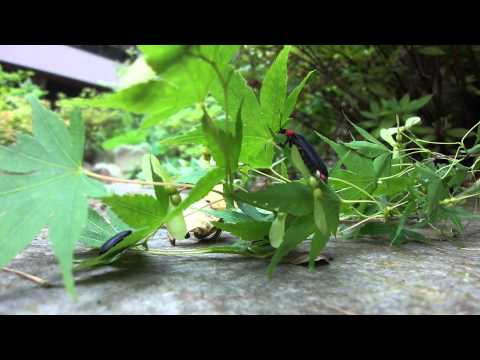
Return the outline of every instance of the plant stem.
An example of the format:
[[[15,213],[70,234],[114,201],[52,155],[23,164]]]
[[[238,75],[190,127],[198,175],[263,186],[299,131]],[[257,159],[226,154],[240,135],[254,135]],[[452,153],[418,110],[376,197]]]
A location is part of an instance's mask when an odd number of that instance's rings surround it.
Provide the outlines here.
[[[0,269],[6,272],[12,273],[31,281],[43,287],[49,287],[52,285],[49,283],[45,280],[39,277],[17,270],[16,270],[9,268],[4,267]]]
[[[142,252],[148,254],[160,256],[183,256],[187,257],[206,254],[230,254],[246,256],[257,257],[266,257],[263,255],[257,255],[248,252],[242,249],[232,246],[212,246],[214,247],[209,247],[189,249],[152,249],[146,250],[134,249],[137,251]]]
[[[363,189],[345,180],[333,177],[329,177],[329,180],[338,181],[336,182],[341,182],[350,186],[356,189],[364,194],[368,197],[375,203],[379,206],[381,206],[380,205],[376,199],[373,196]]]
[[[106,181],[118,183],[123,183],[140,185],[153,186],[161,186],[172,185],[172,183],[162,182],[152,182],[137,180],[130,180],[117,178],[98,174],[85,169],[83,169],[85,174],[90,177],[99,179],[103,181]],[[174,184],[174,185],[182,187],[185,189],[192,188],[195,186],[191,184]]]
[[[351,226],[341,231],[340,230],[340,234],[343,233],[344,233],[363,224],[372,220],[379,219],[380,219],[384,216],[376,215],[378,216],[372,216],[365,219],[359,222],[358,222]]]

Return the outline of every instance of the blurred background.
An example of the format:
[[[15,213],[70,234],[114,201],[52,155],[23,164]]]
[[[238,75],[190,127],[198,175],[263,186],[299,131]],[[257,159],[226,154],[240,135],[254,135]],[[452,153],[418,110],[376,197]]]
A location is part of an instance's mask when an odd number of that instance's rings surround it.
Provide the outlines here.
[[[480,118],[480,45],[295,45],[289,61],[289,90],[295,87],[309,71],[316,70],[302,94],[293,116],[293,128],[308,138],[325,158],[332,156],[327,147],[318,140],[314,130],[333,138],[346,140],[352,137],[347,119],[363,127],[378,136],[380,129],[395,126],[397,116],[401,119],[414,115],[422,117],[423,126],[416,128],[416,134],[426,140],[445,142],[458,141]],[[140,53],[133,45],[0,45],[0,145],[13,143],[17,132],[31,132],[31,113],[24,96],[35,94],[67,121],[71,108],[60,100],[76,97],[88,98],[120,88],[125,84],[126,69],[135,62]],[[171,173],[198,167],[204,151],[202,145],[161,145],[162,141],[172,136],[188,132],[193,126],[198,124],[202,113],[199,108],[193,107],[173,116],[159,126],[141,130],[142,116],[117,110],[89,108],[81,110],[87,126],[86,162],[89,166],[101,172],[115,176],[132,177],[137,174],[141,156],[148,151],[157,155]],[[235,66],[243,75],[253,89],[259,91],[265,72],[283,46],[263,45],[244,45],[235,60]],[[448,145],[438,145],[440,152],[452,152]],[[138,72],[146,70],[139,66]]]

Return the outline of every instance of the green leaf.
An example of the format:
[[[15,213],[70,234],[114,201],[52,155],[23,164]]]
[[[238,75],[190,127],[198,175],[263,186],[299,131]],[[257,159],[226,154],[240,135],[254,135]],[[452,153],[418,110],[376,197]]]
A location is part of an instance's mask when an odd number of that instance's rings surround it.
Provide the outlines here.
[[[285,105],[287,94],[287,87],[288,77],[287,68],[288,58],[291,48],[290,46],[285,46],[275,60],[265,76],[260,93],[260,100],[263,122],[272,129],[279,131],[278,128],[284,118],[283,114],[285,110]]]
[[[183,211],[180,211],[178,215],[174,217],[165,224],[168,232],[175,239],[184,239],[188,231],[185,219],[183,215]],[[171,203],[168,212],[175,212],[177,207]]]
[[[220,168],[214,168],[198,181],[194,188],[190,191],[187,197],[181,202],[179,206],[172,211],[168,213],[166,217],[163,220],[163,222],[168,223],[172,219],[190,206],[197,202],[207,195],[222,179],[224,175],[224,170]]]
[[[143,240],[155,234],[158,229],[153,227],[151,228],[147,228],[140,230],[135,231],[129,236],[124,239],[109,250],[105,253],[99,256],[89,258],[80,262],[75,268],[77,271],[88,268],[98,266],[110,264],[116,261],[123,254],[124,250],[134,246],[139,243]]]
[[[253,219],[243,213],[237,211],[231,210],[220,210],[202,209],[202,211],[206,213],[216,217],[220,219],[223,219],[225,223],[235,224],[239,223],[246,222],[253,220],[257,220],[258,219]],[[259,219],[262,220],[264,219]]]
[[[77,163],[82,164],[83,160],[84,149],[85,143],[85,125],[82,119],[80,110],[77,108],[72,111],[70,118],[70,123],[69,132],[71,137],[72,143],[72,154],[73,160]]]
[[[112,138],[102,143],[102,147],[107,151],[112,150],[120,146],[125,145],[134,145],[146,142],[146,137],[147,133],[142,130],[132,130],[120,135]]]
[[[151,182],[164,182],[164,180],[168,181],[170,179],[166,176],[166,172],[162,170],[160,163],[156,157],[150,154],[146,154],[143,159],[142,169],[146,179]],[[183,213],[180,211],[178,215],[173,218],[165,224],[170,235],[175,239],[183,239],[187,233],[187,228]],[[165,187],[161,185],[155,185],[154,188],[156,198],[162,208],[163,213],[172,212],[178,207],[172,203],[170,196]]]
[[[114,93],[102,95],[92,99],[75,99],[70,101],[71,104],[81,107],[93,107],[117,109],[123,110],[135,113],[154,114],[162,113],[165,119],[184,108],[194,103],[196,99],[195,93],[190,89],[185,89],[179,94],[179,87],[174,83],[163,80],[150,80],[150,81],[138,84]]]
[[[297,102],[298,97],[300,93],[303,89],[310,77],[315,71],[316,70],[311,70],[305,77],[300,84],[296,86],[294,90],[289,94],[286,100],[284,114],[284,118],[282,121],[282,125],[279,127],[284,127],[288,121],[288,120],[294,109]],[[279,128],[278,131],[280,130]]]
[[[403,176],[391,178],[378,183],[378,187],[373,194],[375,196],[389,196],[397,194],[402,192],[409,187],[414,185],[416,181],[415,177],[408,175]]]
[[[377,179],[381,177],[386,177],[390,176],[391,172],[391,168],[392,156],[390,153],[385,153],[375,158],[373,163],[375,178]]]
[[[390,223],[380,223],[372,222],[366,224],[360,228],[358,232],[358,236],[387,237],[392,237],[396,229],[395,225]]]
[[[271,224],[270,222],[262,222],[258,221],[250,220],[251,221],[232,224],[232,223],[213,222],[213,225],[218,228],[228,232],[234,235],[239,237],[244,240],[248,240],[252,241],[261,240],[268,236]]]
[[[455,169],[455,171],[453,171],[453,175],[451,177],[448,181],[447,186],[450,188],[455,188],[461,185],[464,181],[467,175],[467,170],[465,169]]]
[[[273,221],[273,216],[271,213],[267,213],[261,212],[255,207],[245,202],[238,202],[237,200],[237,204],[242,213],[257,221]]]
[[[453,128],[455,129],[450,129],[446,131],[446,134],[451,137],[460,139],[467,133],[468,129],[462,128]],[[469,136],[473,136],[475,135],[474,133],[470,133]]]
[[[196,129],[181,135],[174,136],[170,136],[159,142],[160,145],[172,145],[179,146],[177,145],[199,144],[206,145],[207,141],[204,132],[200,129]]]
[[[93,99],[77,99],[70,101],[72,105],[102,107],[125,110],[136,113],[149,114],[148,119],[143,127],[149,127],[189,106],[197,102],[202,102],[207,95],[217,75],[211,65],[198,57],[192,56],[183,57],[181,62],[174,64],[167,61],[169,66],[158,65],[164,68],[161,79],[156,79],[135,85],[112,94],[103,95]],[[238,46],[207,45],[192,47],[192,53],[202,56],[209,61],[215,62],[221,69],[225,67],[233,54],[238,50]],[[156,57],[152,57],[151,64],[157,63]],[[148,50],[153,53],[154,49]]]
[[[284,240],[280,246],[276,251],[268,267],[268,273],[270,277],[271,277],[277,266],[280,262],[290,251],[294,250],[296,246],[302,242],[315,232],[315,224],[311,215],[306,216],[298,217],[290,224],[285,234]]]
[[[142,170],[145,177],[146,181],[153,182],[165,182],[162,176],[164,173],[161,168],[160,163],[156,157],[150,154],[145,154],[142,160]],[[169,199],[169,195],[164,186],[156,185],[155,184],[154,189],[156,198],[160,206],[162,213],[166,214],[168,210],[170,201]]]
[[[104,243],[115,235],[122,231],[128,230],[131,228],[122,221],[110,211],[109,214],[109,221],[108,221],[94,209],[89,208],[88,213],[88,218],[87,223],[83,230],[80,238],[80,242],[87,246],[94,248],[100,248]]]
[[[171,104],[167,101],[161,103],[155,104],[150,113],[146,114],[143,119],[140,129],[145,130],[160,124],[160,123],[169,119],[173,116],[177,116],[179,114],[184,110],[189,108],[188,99],[186,100],[188,101],[182,102],[175,100]]]
[[[409,112],[414,112],[422,108],[427,104],[428,104],[433,97],[433,95],[427,95],[423,97],[413,101],[410,103],[408,109],[405,110]],[[415,118],[418,119],[420,118]]]
[[[270,243],[273,248],[277,248],[280,246],[284,239],[285,231],[285,224],[287,216],[287,214],[285,213],[279,213],[275,218],[271,225],[269,233],[269,237]]]
[[[386,153],[388,150],[384,145],[380,145],[376,143],[372,143],[367,141],[352,141],[344,144],[346,147],[354,150],[358,153],[369,158],[374,158]]]
[[[419,117],[409,117],[405,122],[405,127],[406,129],[410,129],[416,126],[421,124],[421,118]]]
[[[473,147],[467,150],[467,153],[470,155],[476,154],[480,152],[480,144],[478,144]]]
[[[404,230],[405,224],[408,219],[408,216],[412,213],[415,208],[415,201],[414,203],[413,201],[408,203],[407,207],[404,209],[398,225],[396,229],[392,240],[391,241],[391,245],[398,245],[400,244],[403,237],[402,234]]]
[[[233,174],[237,169],[242,145],[243,133],[242,112],[243,100],[238,110],[235,126],[235,134],[233,135],[229,132],[219,128],[213,122],[206,113],[202,120],[202,127],[208,143],[208,146],[219,168],[224,168],[226,179],[233,179]]]
[[[310,252],[309,255],[309,267],[312,271],[315,267],[315,261],[321,252],[325,247],[327,244],[329,240],[329,235],[324,233],[320,231],[316,231],[313,238],[311,242]]]
[[[114,195],[103,199],[102,201],[111,208],[114,213],[124,222],[135,229],[155,228],[159,228],[163,222],[162,221],[166,214],[164,206],[152,196],[143,194],[129,194],[125,195]]]
[[[374,174],[373,161],[370,159],[357,153],[356,151],[347,147],[346,144],[340,143],[336,143],[332,141],[326,137],[316,132],[316,133],[320,138],[331,146],[342,160],[348,170],[366,176],[373,178]]]
[[[156,77],[155,73],[145,60],[145,57],[141,56],[136,59],[133,63],[120,74],[117,84],[116,90],[121,90],[130,87],[134,85],[152,80]]]
[[[323,202],[321,196],[315,196],[315,190],[314,192],[314,219],[316,227],[317,227],[317,231],[325,235],[329,235],[329,227],[327,222],[326,213]]]
[[[322,193],[321,198],[317,200],[322,204],[322,207],[324,212],[326,224],[326,234],[336,235],[339,222],[340,211],[341,203],[340,199],[336,193],[326,183],[320,182],[318,186]]]
[[[445,51],[440,48],[441,47],[433,46],[424,46],[426,47],[417,48],[417,51],[421,54],[429,56],[441,56],[446,55]]]
[[[209,149],[217,166],[225,169],[227,166],[227,160],[229,156],[230,151],[230,147],[226,138],[227,138],[229,134],[215,125],[212,119],[206,113],[202,120],[202,129]]]
[[[307,186],[298,182],[293,182],[285,184],[275,184],[270,186],[263,190],[255,192],[236,192],[234,196],[237,201],[245,202],[260,208],[272,211],[278,211],[283,212],[297,216],[307,215],[313,213],[312,194],[311,189]]]
[[[437,217],[439,208],[440,208],[439,202],[444,199],[448,197],[449,194],[447,189],[440,178],[434,180],[428,185],[427,190],[427,214],[433,222]]]
[[[311,174],[309,169],[308,168],[305,164],[296,145],[292,145],[291,150],[291,159],[293,164],[306,180],[307,179],[313,175]]]
[[[164,73],[167,69],[176,64],[180,61],[186,56],[188,51],[191,46],[187,45],[138,45],[138,49],[144,54],[147,64],[158,74]]]
[[[243,98],[244,104],[242,109],[243,137],[241,152],[240,161],[247,163],[251,166],[256,168],[267,167],[271,165],[273,154],[273,145],[267,143],[271,140],[267,126],[259,114],[261,113],[259,104],[255,94],[240,73],[231,68],[228,86],[228,110],[229,114],[237,114]],[[222,86],[217,82],[212,85],[212,95],[225,109],[227,106],[224,99],[224,92]]]
[[[354,123],[349,120],[348,121],[357,131],[364,139],[370,142],[381,146],[387,150],[387,148],[378,140],[372,135],[368,132],[359,126],[355,125]]]
[[[88,198],[106,196],[107,192],[102,184],[89,178],[82,172],[81,165],[84,127],[78,114],[72,118],[72,124],[69,130],[57,114],[45,108],[33,97],[28,97],[33,113],[33,137],[26,135],[19,135],[16,144],[7,148],[0,145],[0,170],[7,172],[0,177],[0,267],[7,264],[32,241],[42,228],[48,226],[50,240],[61,268],[66,289],[71,294],[75,293],[72,271],[73,265],[73,250],[87,221]]]

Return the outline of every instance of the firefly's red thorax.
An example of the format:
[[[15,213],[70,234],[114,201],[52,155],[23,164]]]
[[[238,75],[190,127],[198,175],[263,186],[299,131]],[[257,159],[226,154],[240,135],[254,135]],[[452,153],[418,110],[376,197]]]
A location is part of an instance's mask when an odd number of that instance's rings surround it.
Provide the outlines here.
[[[287,129],[283,129],[279,132],[281,133],[288,137],[292,137],[295,136],[295,132],[292,130]]]

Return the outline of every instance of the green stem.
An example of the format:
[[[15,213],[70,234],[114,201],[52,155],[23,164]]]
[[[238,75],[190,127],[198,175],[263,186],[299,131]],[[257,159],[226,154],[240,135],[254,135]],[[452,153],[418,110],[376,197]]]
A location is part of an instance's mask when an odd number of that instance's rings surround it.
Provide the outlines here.
[[[373,196],[363,189],[354,184],[351,183],[345,180],[333,177],[329,177],[329,180],[340,182],[341,182],[350,186],[356,189],[361,192],[369,198],[380,207],[382,206],[379,203]]]
[[[160,256],[181,256],[188,257],[207,254],[228,254],[246,256],[260,258],[271,256],[271,253],[259,255],[251,253],[246,250],[233,246],[212,246],[214,247],[209,247],[190,249],[151,249],[147,250],[135,249],[136,251],[148,254]]]
[[[182,187],[187,188],[192,188],[195,186],[191,184],[172,183],[164,182],[153,182],[137,180],[131,180],[123,179],[97,174],[86,169],[82,169],[85,175],[94,178],[107,182],[123,183],[140,185],[153,186],[160,186],[173,185]]]

